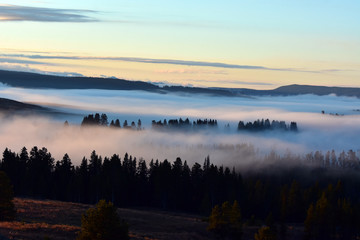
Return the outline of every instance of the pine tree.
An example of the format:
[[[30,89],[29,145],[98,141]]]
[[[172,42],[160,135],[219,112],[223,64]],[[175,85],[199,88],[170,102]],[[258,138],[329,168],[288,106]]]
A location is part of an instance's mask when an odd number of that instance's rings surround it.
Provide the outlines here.
[[[97,204],[95,208],[89,208],[86,212],[82,217],[81,222],[81,231],[78,235],[77,240],[112,240],[116,239],[121,240],[125,240],[129,239],[128,230],[128,224],[123,220],[121,220],[117,212],[116,208],[111,202],[107,202],[104,200],[100,200]]]
[[[236,200],[232,205],[227,201],[222,204],[221,208],[217,205],[213,208],[211,214],[209,218],[209,224],[207,229],[215,234],[218,238],[223,239],[241,239],[242,233],[242,229],[241,214],[239,206]]]

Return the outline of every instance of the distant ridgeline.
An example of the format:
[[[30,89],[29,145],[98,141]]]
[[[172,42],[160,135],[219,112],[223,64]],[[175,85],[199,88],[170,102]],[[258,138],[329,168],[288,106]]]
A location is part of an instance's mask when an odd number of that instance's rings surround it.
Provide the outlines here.
[[[102,126],[106,127],[108,126],[111,128],[121,128],[121,125],[119,119],[113,120],[112,119],[109,125],[107,114],[102,114],[96,113],[95,115],[93,114],[88,114],[90,115],[84,117],[82,121],[81,126]],[[136,126],[134,121],[131,122],[131,125],[128,124],[127,120],[125,120],[122,127],[126,129],[140,130],[142,129],[141,124],[141,120],[139,119]],[[67,125],[67,122],[64,123]]]
[[[274,120],[270,122],[269,118],[265,120],[264,119],[260,120],[258,119],[257,121],[244,123],[243,121],[239,121],[238,126],[238,130],[240,131],[244,130],[251,131],[257,131],[274,130],[278,130],[291,131],[295,132],[298,131],[297,124],[296,122],[291,122],[288,126],[285,121],[280,121]]]
[[[178,119],[171,119],[167,121],[165,118],[163,122],[161,120],[159,121],[152,120],[152,127],[156,129],[166,129],[164,128],[170,129],[179,128],[183,129],[186,128],[191,129],[189,128],[195,129],[199,129],[206,128],[210,127],[213,128],[217,127],[217,120],[211,119],[207,119],[201,120],[203,119],[196,119],[198,120],[191,122],[187,117],[184,121],[181,117],[178,121]]]

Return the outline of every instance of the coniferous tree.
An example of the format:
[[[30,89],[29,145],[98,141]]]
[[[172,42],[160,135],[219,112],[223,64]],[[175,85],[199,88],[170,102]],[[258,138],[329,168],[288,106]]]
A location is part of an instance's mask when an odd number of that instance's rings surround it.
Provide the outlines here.
[[[223,239],[241,239],[242,234],[242,230],[241,215],[237,200],[232,205],[226,201],[221,206],[217,205],[213,208],[209,220],[208,231],[213,232],[218,238]]]
[[[102,126],[108,126],[108,118],[106,114],[101,114],[100,120],[99,124]]]
[[[119,215],[117,213],[116,208],[111,202],[107,202],[104,200],[100,200],[97,204],[95,208],[89,208],[86,212],[82,217],[81,222],[81,230],[76,240],[115,240],[113,239],[125,240],[129,239],[128,229],[128,225],[125,221],[120,219]]]
[[[116,119],[115,122],[114,126],[118,128],[122,128],[121,127],[119,119]]]
[[[0,171],[0,221],[10,221],[14,219],[15,217],[15,208],[13,202],[12,203],[13,197],[13,192],[10,180],[7,176],[3,171]]]

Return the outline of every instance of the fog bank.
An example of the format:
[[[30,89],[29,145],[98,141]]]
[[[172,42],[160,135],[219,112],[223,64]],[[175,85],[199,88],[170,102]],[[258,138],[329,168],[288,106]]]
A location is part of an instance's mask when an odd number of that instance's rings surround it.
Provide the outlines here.
[[[93,149],[103,156],[110,156],[115,153],[122,157],[127,152],[138,158],[168,160],[172,161],[179,157],[192,163],[196,161],[201,162],[208,154],[213,162],[226,165],[253,164],[256,159],[273,151],[283,154],[289,151],[301,155],[318,150],[325,151],[334,149],[338,152],[351,149],[355,151],[359,149],[360,116],[357,110],[360,105],[360,99],[347,97],[309,95],[285,97],[268,97],[246,98],[172,94],[160,94],[138,91],[80,90],[41,90],[13,88],[2,85],[0,89],[0,96],[20,101],[35,103],[68,113],[75,113],[75,115],[57,115],[52,118],[36,117],[28,117],[0,118],[0,151],[8,147],[17,152],[25,145],[29,150],[34,146],[47,147],[56,159],[61,159],[64,153],[68,153],[76,165],[85,156],[89,156]],[[191,132],[159,132],[151,129],[151,120],[160,120],[180,117],[189,117],[191,122],[197,118],[218,119],[218,127],[217,131]],[[94,112],[106,113],[110,120],[119,118],[121,123],[142,120],[145,131],[128,131],[124,130],[114,131],[104,128],[83,129],[79,125],[84,116]],[[298,133],[272,131],[252,133],[240,132],[236,131],[238,120],[251,121],[268,118],[272,120],[296,121],[299,129]],[[67,119],[71,126],[64,128],[63,123]],[[333,116],[328,113],[346,114],[343,116]],[[230,129],[225,130],[224,125],[230,123]],[[326,114],[320,114],[323,109]]]

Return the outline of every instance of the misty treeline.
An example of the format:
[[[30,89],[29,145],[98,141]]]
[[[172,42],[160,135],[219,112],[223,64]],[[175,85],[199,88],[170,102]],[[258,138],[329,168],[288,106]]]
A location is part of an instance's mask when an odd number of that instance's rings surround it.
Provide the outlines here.
[[[242,174],[234,168],[213,165],[210,160],[207,156],[202,164],[196,162],[191,166],[178,157],[174,162],[153,160],[148,163],[142,158],[138,159],[127,154],[122,159],[116,153],[110,157],[101,157],[94,150],[88,159],[84,157],[79,166],[74,166],[70,157],[66,154],[57,162],[46,148],[33,147],[29,152],[24,146],[18,154],[6,148],[0,163],[0,169],[8,175],[13,185],[16,196],[21,196],[87,203],[95,203],[104,198],[120,207],[149,207],[197,213],[207,215],[215,205],[228,201],[238,201],[243,218],[251,222],[263,221],[270,213],[275,221],[282,224],[295,223],[304,223],[309,236],[317,236],[323,234],[323,229],[328,229],[331,236],[335,234],[355,234],[360,228],[360,195],[359,158],[354,151],[343,152],[338,155],[334,152],[309,154],[302,158],[289,155],[280,156],[272,153],[264,158],[264,163],[267,161],[271,163],[262,169],[248,169]],[[284,168],[287,162],[299,162]]]
[[[189,118],[184,119],[180,118],[176,119],[153,120],[151,124],[152,128],[157,130],[168,129],[179,129],[183,130],[190,129],[218,128],[218,123],[216,119],[198,119],[194,121],[190,121]],[[242,131],[244,130],[249,131],[280,130],[296,132],[298,131],[297,123],[292,121],[289,125],[284,121],[273,120],[271,121],[268,119],[259,119],[252,122],[247,122],[239,121],[237,131]],[[97,114],[90,114],[84,117],[82,121],[81,126],[108,126],[112,128],[122,128],[128,129],[139,130],[143,129],[142,127],[142,123],[140,119],[139,119],[136,124],[133,120],[130,125],[126,119],[121,126],[120,119],[111,120],[110,125],[107,115],[103,113],[103,114],[95,113]],[[230,128],[229,124],[226,124],[225,127]],[[65,124],[68,125],[67,121]]]
[[[213,119],[196,119],[198,120],[191,122],[188,117],[184,120],[181,118],[177,119],[172,119],[168,120],[164,119],[163,121],[159,120],[159,121],[152,120],[152,127],[156,129],[178,128],[185,129],[193,128],[194,129],[198,128],[211,127],[217,127],[218,125],[217,120]]]
[[[269,119],[263,120],[265,119],[259,119],[253,122],[248,122],[246,123],[242,121],[239,121],[238,125],[238,129],[239,131],[243,130],[254,131],[275,130],[293,131],[294,132],[298,131],[297,124],[296,122],[291,122],[289,126],[285,121],[272,120],[271,122]]]
[[[101,114],[101,115],[98,113],[94,114],[88,114],[90,115],[84,117],[82,121],[81,126],[102,126],[106,127],[108,126],[111,128],[119,128],[123,127],[125,129],[133,129],[142,130],[141,121],[142,120],[138,119],[137,126],[133,120],[129,126],[129,124],[127,120],[124,121],[122,127],[119,119],[113,120],[111,120],[110,125],[108,119],[108,118],[106,114]],[[66,126],[67,125],[69,123],[65,122]]]

